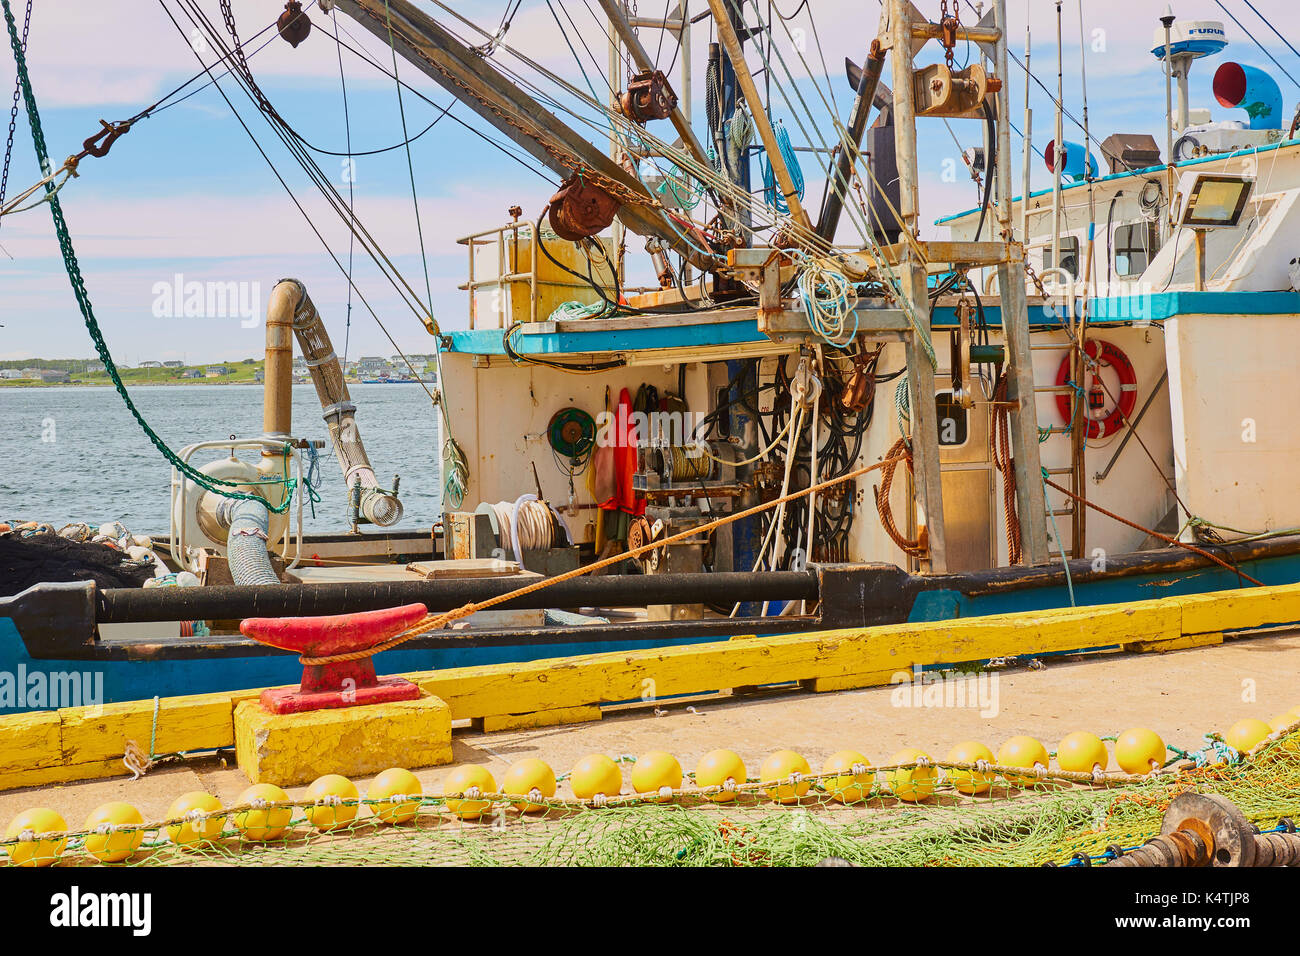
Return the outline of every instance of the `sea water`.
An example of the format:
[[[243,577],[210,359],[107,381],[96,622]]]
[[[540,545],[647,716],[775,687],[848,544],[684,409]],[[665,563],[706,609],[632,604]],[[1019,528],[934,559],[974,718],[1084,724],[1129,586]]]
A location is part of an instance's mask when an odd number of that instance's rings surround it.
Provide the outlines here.
[[[0,418],[9,428],[0,458],[0,521],[34,520],[60,526],[77,520],[94,526],[117,519],[134,533],[161,535],[169,528],[170,465],[149,440],[112,387],[0,387]],[[437,415],[424,389],[416,383],[349,385],[359,431],[381,486],[389,487],[395,473],[401,476],[399,493],[406,513],[395,528],[427,527],[441,517],[440,447]],[[197,442],[260,435],[262,424],[262,385],[176,385],[132,387],[131,395],[144,419],[173,451]],[[293,387],[293,435],[327,441],[320,453],[319,503],[304,512],[307,532],[346,531],[349,505],[338,463],[331,449],[316,392],[310,384]],[[200,450],[192,460],[199,464],[230,454],[224,449]],[[254,461],[256,453],[248,450],[240,455]]]

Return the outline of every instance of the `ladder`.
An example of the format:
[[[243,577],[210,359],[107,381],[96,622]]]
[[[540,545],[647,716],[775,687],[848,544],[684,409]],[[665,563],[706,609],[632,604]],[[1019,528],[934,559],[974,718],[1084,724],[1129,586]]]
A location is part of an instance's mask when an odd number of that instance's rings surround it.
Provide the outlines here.
[[[1064,467],[1042,468],[1046,475],[1053,477],[1067,477],[1069,490],[1081,500],[1087,497],[1084,475],[1084,449],[1083,436],[1089,420],[1084,412],[1085,404],[1077,400],[1073,405],[1074,413],[1072,422],[1068,426],[1054,425],[1039,429],[1050,436],[1064,435],[1070,438],[1070,464]],[[1086,554],[1086,510],[1077,499],[1068,499],[1061,508],[1048,508],[1049,525],[1059,529],[1054,519],[1066,516],[1070,517],[1070,544],[1067,548],[1058,540],[1058,549],[1063,551],[1073,560]],[[1082,364],[1079,359],[1079,353],[1072,340],[1061,343],[1048,343],[1030,346],[1031,351],[1053,351],[1070,353],[1075,359],[1070,381],[1077,382],[1082,378]],[[1076,395],[1078,391],[1074,385],[1052,385],[1034,386],[1034,393],[1046,393]]]

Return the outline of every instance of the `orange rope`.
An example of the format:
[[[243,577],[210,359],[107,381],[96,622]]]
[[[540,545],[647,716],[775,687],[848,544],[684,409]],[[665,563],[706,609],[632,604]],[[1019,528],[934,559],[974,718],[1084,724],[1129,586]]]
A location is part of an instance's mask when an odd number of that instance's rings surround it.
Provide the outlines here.
[[[1136,530],[1143,532],[1169,544],[1183,548],[1206,558],[1246,580],[1258,586],[1265,586],[1262,582],[1213,554],[1194,545],[1180,541],[1126,519],[1074,493],[1049,479],[1044,477],[1045,484],[1063,493],[1077,502],[1081,503],[1116,521]]]
[[[692,538],[729,523],[772,509],[798,497],[822,491],[835,485],[905,460],[906,456],[889,458],[774,499],[737,513],[726,516],[671,536],[564,573],[537,581],[509,592],[429,617],[411,629],[371,648],[321,657],[300,656],[300,662],[306,665],[320,665],[360,660],[397,646],[413,638],[437,629],[477,612],[540,590],[555,584],[594,572],[687,538]]]

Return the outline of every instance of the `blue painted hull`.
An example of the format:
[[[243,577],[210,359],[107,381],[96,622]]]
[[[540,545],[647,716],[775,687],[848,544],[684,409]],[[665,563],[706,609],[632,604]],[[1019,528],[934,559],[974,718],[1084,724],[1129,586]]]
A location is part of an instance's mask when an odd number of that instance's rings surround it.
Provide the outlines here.
[[[293,684],[301,678],[301,667],[295,656],[265,655],[200,657],[180,659],[92,660],[32,659],[13,619],[0,616],[0,714],[74,706]],[[645,640],[611,640],[550,644],[523,642],[505,645],[387,651],[376,660],[379,673],[400,673],[647,649]],[[1069,590],[1064,586],[1011,586],[974,595],[945,589],[921,590],[899,620],[934,621],[1020,611],[1042,610],[1070,606]],[[1212,567],[1074,582],[1075,603],[1081,606],[1132,602],[1163,597],[1215,592],[1243,586],[1235,573]],[[1241,570],[1268,584],[1300,583],[1300,554],[1272,556],[1240,564]],[[720,640],[716,634],[694,634],[686,627],[679,637],[657,642],[654,646],[681,646]],[[808,630],[825,626],[810,621]]]

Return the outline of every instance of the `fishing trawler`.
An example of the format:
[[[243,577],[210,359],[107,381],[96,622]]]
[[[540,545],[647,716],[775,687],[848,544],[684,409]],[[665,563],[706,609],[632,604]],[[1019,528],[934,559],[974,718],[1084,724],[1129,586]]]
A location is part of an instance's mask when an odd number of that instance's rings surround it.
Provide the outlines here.
[[[193,0],[175,2],[219,59],[196,77],[246,93],[430,334],[432,381],[402,355],[438,418],[444,514],[434,527],[403,530],[401,479],[382,483],[361,437],[373,425],[350,393],[323,315],[300,279],[278,281],[268,301],[262,432],[171,448],[135,408],[97,324],[58,191],[86,157],[101,158],[138,118],[109,125],[57,170],[49,162],[12,0],[1,0],[44,180],[1,209],[18,210],[43,188],[85,322],[122,397],[171,470],[169,530],[145,537],[118,525],[9,529],[0,545],[95,557],[94,578],[36,583],[0,603],[0,798],[14,812],[0,845],[8,864],[399,863],[809,865],[1287,866],[1300,860],[1295,827],[1300,705],[1261,721],[1238,706],[1294,694],[1295,635],[1257,633],[1300,623],[1300,522],[1289,489],[1288,372],[1276,346],[1300,308],[1296,259],[1297,125],[1265,70],[1224,59],[1212,77],[1221,119],[1192,102],[1191,68],[1228,45],[1222,23],[1161,17],[1150,48],[1168,91],[1164,146],[1140,132],[1093,136],[1084,104],[1080,142],[1066,142],[1060,89],[1054,137],[1041,152],[1054,185],[1030,190],[1031,115],[1026,104],[1022,190],[1012,188],[1013,70],[1006,5],[941,4],[933,21],[908,0],[886,0],[864,62],[845,64],[854,103],[825,130],[798,88],[821,91],[803,44],[773,42],[792,20],[734,0],[644,18],[620,0],[597,0],[611,43],[606,92],[568,82],[511,45],[512,3],[494,32],[435,0],[287,2],[275,33],[296,48],[322,36],[420,96],[407,64],[470,107],[508,152],[560,178],[503,222],[463,235],[467,328],[445,332],[259,85],[228,1],[219,28]],[[981,202],[939,221],[949,238],[922,239],[917,125],[962,120],[983,142],[966,157]],[[303,517],[331,457],[348,492],[347,533],[310,534]],[[295,346],[318,394],[327,438],[290,414]],[[692,27],[708,20],[704,124],[692,122]],[[814,217],[799,150],[825,166],[827,189]],[[1013,707],[1000,711],[997,675],[1024,664]],[[96,786],[117,791],[75,830],[61,814],[99,802]],[[368,55],[342,21],[374,35],[394,65]],[[938,760],[929,751],[953,734],[971,735]],[[1218,697],[1167,693],[1213,683]],[[1010,735],[995,753],[977,737]]]
[[[809,66],[804,54],[750,41],[782,31],[755,7],[712,0],[704,13],[635,18],[616,0],[599,2],[612,39],[607,101],[511,47],[507,19],[494,34],[438,2],[432,14],[405,0],[287,4],[278,31],[290,43],[336,43],[371,69],[394,76],[347,35],[309,26],[324,14],[370,33],[406,65],[395,77],[408,96],[430,79],[474,112],[518,156],[562,181],[501,222],[465,235],[467,328],[443,330],[345,202],[334,206],[428,330],[438,373],[430,394],[441,440],[444,514],[436,526],[402,531],[400,481],[382,486],[362,442],[366,410],[351,399],[322,315],[297,279],[277,283],[268,306],[263,434],[198,442],[175,453],[153,435],[171,468],[171,528],[144,541],[125,540],[162,586],[102,588],[80,581],[44,583],[0,600],[0,652],[5,660],[102,672],[108,701],[286,682],[297,677],[296,658],[239,634],[239,620],[255,615],[354,613],[419,601],[431,612],[476,608],[457,628],[423,634],[384,655],[389,670],[416,670],[780,634],[1122,602],[1300,580],[1300,519],[1289,484],[1293,449],[1283,352],[1272,345],[1300,308],[1294,252],[1300,152],[1277,83],[1262,69],[1220,58],[1212,83],[1219,117],[1191,101],[1193,61],[1220,55],[1228,39],[1222,23],[1165,19],[1155,26],[1152,63],[1178,95],[1163,147],[1150,136],[1121,133],[1066,142],[1061,125],[1041,153],[1055,184],[1031,193],[1028,169],[1039,151],[1027,137],[1021,196],[1011,174],[1014,83],[1003,3],[929,19],[910,3],[886,3],[878,37],[863,20],[865,64],[847,64],[854,102],[829,130],[791,90]],[[978,208],[942,218],[949,240],[920,240],[916,125],[957,119],[982,140],[970,163],[983,192]],[[349,494],[348,533],[310,534],[303,526],[311,463],[321,451],[337,460]],[[258,84],[232,15],[223,29],[185,5],[230,75],[281,135],[291,129]],[[329,440],[289,415],[295,340],[318,392]],[[785,121],[800,128],[829,185],[818,211],[804,202],[804,170]],[[713,32],[701,95],[692,85],[692,25],[707,19]],[[72,163],[103,154],[131,122],[107,125]],[[83,291],[80,303],[106,366],[113,362]],[[32,77],[23,102],[35,117],[41,78]],[[661,70],[663,50],[677,50],[680,76]],[[960,69],[952,56],[958,42],[978,52]],[[520,596],[520,587],[559,576],[565,580]],[[774,84],[765,100],[754,76],[761,69]]]

